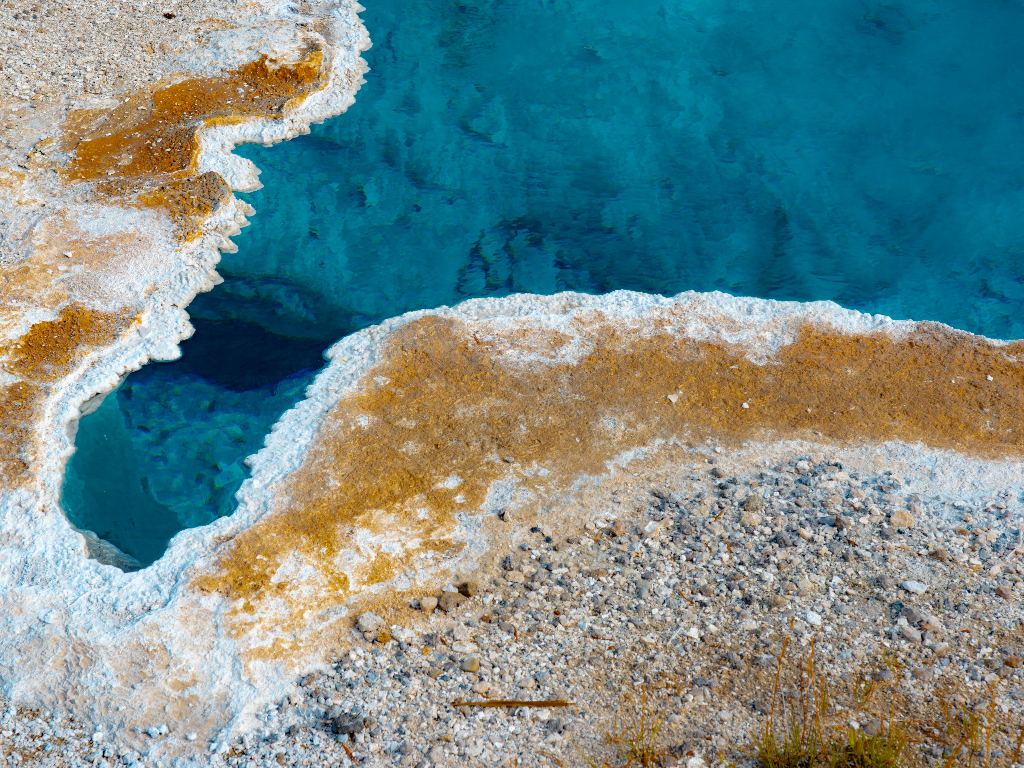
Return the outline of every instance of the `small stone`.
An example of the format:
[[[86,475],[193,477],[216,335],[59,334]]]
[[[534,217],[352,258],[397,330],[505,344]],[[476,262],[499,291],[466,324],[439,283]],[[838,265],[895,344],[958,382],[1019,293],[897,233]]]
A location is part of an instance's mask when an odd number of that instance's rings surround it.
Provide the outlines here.
[[[438,599],[432,596],[428,596],[419,599],[421,611],[431,612],[438,606]]]
[[[478,593],[479,585],[473,581],[465,581],[458,586],[459,593],[468,598],[474,597]]]
[[[334,720],[332,724],[332,731],[337,734],[342,735],[356,734],[362,732],[364,728],[364,722],[361,718],[350,715],[341,715]]]
[[[357,622],[357,627],[361,632],[366,633],[376,634],[385,624],[384,620],[380,617],[370,612],[366,612],[359,616]]]
[[[465,601],[466,597],[457,592],[444,592],[439,601],[439,605],[440,609],[449,614]]]
[[[532,689],[536,687],[536,680],[531,676],[524,676],[517,684],[518,688],[526,690]]]
[[[908,606],[904,608],[903,614],[909,624],[914,625],[918,624],[925,618],[924,614],[913,606]]]
[[[190,732],[185,735],[186,740],[192,742],[196,741],[198,737],[196,732]]]
[[[742,525],[751,528],[756,527],[762,523],[762,516],[753,511],[745,510],[741,515],[740,521]]]
[[[749,496],[744,503],[743,507],[746,512],[756,512],[761,510],[765,504],[763,498],[759,493],[754,493]]]
[[[918,581],[912,580],[909,580],[902,582],[901,587],[905,590],[914,594],[919,595],[923,594],[928,589],[928,585]]]
[[[374,640],[382,645],[386,644],[392,640],[391,634],[386,630],[382,630],[374,635]]]
[[[928,682],[932,680],[934,676],[934,670],[930,667],[921,667],[914,670],[913,675],[917,680],[924,682]]]
[[[505,574],[505,578],[507,582],[521,584],[525,582],[526,578],[525,574],[519,571],[510,571]]]
[[[821,626],[822,622],[822,616],[817,613],[812,611],[808,611],[806,615],[806,619],[808,623],[814,626]]]
[[[492,695],[492,683],[485,681],[480,681],[473,685],[472,690],[477,693],[483,696],[488,696]]]
[[[440,745],[436,745],[431,748],[427,754],[427,759],[434,764],[440,764],[444,758],[444,750]]]
[[[471,656],[462,661],[461,669],[466,672],[475,673],[480,669],[480,663],[478,658]]]
[[[996,590],[996,594],[1000,597],[1004,599],[1010,599],[1013,593],[1011,587],[1008,585],[1004,584],[999,586]]]
[[[1003,664],[1014,669],[1021,667],[1022,662],[1021,657],[1017,656],[1009,656],[1004,659]]]
[[[872,737],[877,736],[882,732],[882,721],[878,718],[872,718],[862,725],[862,729],[865,734]]]
[[[908,641],[916,643],[920,643],[922,639],[921,632],[914,628],[903,622],[898,627],[900,634]]]
[[[913,528],[914,524],[914,518],[907,510],[898,509],[891,514],[890,521],[891,525],[898,528]]]

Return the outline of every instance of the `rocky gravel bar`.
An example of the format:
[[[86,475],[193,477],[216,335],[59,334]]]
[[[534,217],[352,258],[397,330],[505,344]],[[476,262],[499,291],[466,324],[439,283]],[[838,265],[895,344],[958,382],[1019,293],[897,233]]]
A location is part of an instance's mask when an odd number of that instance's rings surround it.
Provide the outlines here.
[[[197,744],[197,755],[174,764],[249,766],[506,766],[585,765],[585,757],[618,765],[603,738],[646,706],[665,722],[659,737],[666,765],[755,764],[744,751],[770,714],[777,671],[783,688],[793,685],[791,673],[813,653],[818,676],[834,693],[834,722],[876,732],[887,717],[932,724],[942,709],[985,713],[994,726],[975,756],[980,763],[1011,766],[1024,710],[1024,671],[1021,632],[1024,573],[1020,496],[1006,488],[971,500],[931,497],[896,470],[864,471],[821,454],[792,455],[780,463],[742,461],[703,447],[678,469],[606,484],[586,501],[578,529],[558,530],[505,514],[510,546],[492,565],[434,593],[411,597],[403,609],[362,612],[329,669],[300,678],[292,694],[259,714],[260,727],[222,743]],[[74,719],[4,706],[0,722],[0,759],[5,765],[162,767],[162,763],[105,738]],[[912,764],[941,765],[951,751],[940,724],[910,746]],[[859,708],[851,692],[872,684],[879,694]],[[146,737],[154,744],[176,725],[155,722]]]

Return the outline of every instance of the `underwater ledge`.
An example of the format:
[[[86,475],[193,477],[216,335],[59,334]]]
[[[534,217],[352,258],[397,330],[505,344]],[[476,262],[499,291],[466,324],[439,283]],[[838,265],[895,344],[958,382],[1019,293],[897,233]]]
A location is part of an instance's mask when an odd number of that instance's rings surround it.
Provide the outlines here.
[[[206,743],[253,729],[259,707],[294,692],[298,675],[316,669],[353,640],[353,616],[372,608],[402,627],[424,621],[409,609],[410,596],[463,577],[485,580],[500,567],[494,559],[511,538],[539,522],[564,529],[583,524],[606,482],[687,469],[708,456],[753,465],[814,450],[852,467],[897,469],[912,489],[954,501],[1005,491],[1016,514],[1024,483],[1021,435],[1010,431],[1024,412],[1021,342],[996,342],[931,323],[901,321],[849,311],[828,302],[801,304],[687,292],[671,298],[617,291],[603,296],[567,294],[470,300],[455,307],[410,313],[346,337],[328,350],[329,364],[316,378],[305,400],[282,416],[255,457],[235,515],[177,534],[164,557],[147,569],[126,574],[88,559],[64,522],[25,491],[4,495],[0,524],[10,554],[0,571],[0,662],[5,690],[22,701],[79,712],[131,745],[146,742],[133,728],[183,722]],[[164,739],[146,745],[154,757],[194,751],[179,725]]]

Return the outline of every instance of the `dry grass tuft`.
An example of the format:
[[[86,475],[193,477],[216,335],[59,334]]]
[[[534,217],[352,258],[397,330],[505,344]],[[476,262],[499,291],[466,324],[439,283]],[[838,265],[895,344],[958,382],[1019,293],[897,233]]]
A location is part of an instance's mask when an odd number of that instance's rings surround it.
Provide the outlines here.
[[[662,766],[670,754],[661,743],[659,736],[666,717],[656,715],[648,700],[647,689],[644,685],[635,715],[620,724],[620,715],[616,715],[612,730],[604,732],[602,742],[614,752],[615,764],[617,768],[628,768],[635,766],[642,768],[656,768]],[[600,762],[586,754],[573,742],[590,768],[611,768],[612,764],[604,760]],[[631,698],[627,692],[626,699]]]
[[[807,654],[796,661],[795,677],[788,691],[781,691],[782,674],[789,646],[789,639],[783,642],[775,674],[770,712],[764,725],[751,735],[752,746],[740,750],[764,768],[903,768],[918,765],[940,768],[1009,768],[1021,762],[1024,751],[1024,721],[1011,728],[996,709],[997,687],[991,684],[984,699],[970,703],[961,692],[951,688],[935,691],[930,709],[923,709],[900,691],[903,667],[892,655],[884,655],[878,671],[889,670],[891,683],[882,684],[877,672],[859,677],[839,698],[815,672],[815,641]],[[942,759],[928,761],[910,746],[930,742],[941,748]],[[1006,751],[994,748],[997,739],[1003,747],[1015,746]],[[874,726],[867,732],[860,723]],[[886,706],[875,705],[880,698]]]

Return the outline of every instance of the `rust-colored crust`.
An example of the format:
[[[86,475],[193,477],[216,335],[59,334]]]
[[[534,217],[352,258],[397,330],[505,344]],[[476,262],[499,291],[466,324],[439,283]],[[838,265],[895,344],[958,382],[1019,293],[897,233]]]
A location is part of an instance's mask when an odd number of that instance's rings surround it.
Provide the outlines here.
[[[350,594],[459,549],[454,533],[456,512],[479,510],[493,481],[512,476],[538,499],[569,487],[580,475],[604,473],[607,461],[624,450],[664,439],[808,438],[834,441],[900,440],[988,456],[1020,455],[1024,446],[1024,366],[1015,360],[1024,350],[1024,343],[1001,346],[923,323],[915,333],[897,340],[884,333],[854,336],[810,326],[764,366],[752,362],[741,348],[683,339],[664,321],[661,330],[639,332],[599,319],[577,327],[590,351],[572,363],[559,353],[572,341],[566,334],[542,330],[482,331],[456,320],[428,316],[401,327],[387,342],[382,361],[365,375],[357,392],[338,403],[324,420],[301,467],[285,482],[276,511],[226,545],[217,570],[197,580],[196,587],[244,602],[243,612],[259,615],[272,604],[282,630],[299,627],[307,611],[342,604]],[[317,574],[288,583],[296,558]],[[393,543],[388,547],[366,543],[368,536]],[[444,487],[446,477],[461,477],[458,487]],[[525,470],[542,467],[551,473],[543,477]],[[530,365],[519,362],[525,350],[534,357]]]
[[[137,317],[129,313],[104,313],[79,305],[71,305],[64,308],[54,320],[36,323],[22,336],[0,345],[0,370],[23,379],[0,388],[0,487],[17,487],[30,479],[32,459],[39,449],[36,431],[44,402],[51,390],[51,386],[69,373],[93,349],[113,342],[135,324]]]
[[[26,380],[44,383],[53,383],[66,376],[90,349],[110,343],[117,339],[125,329],[135,322],[135,317],[117,313],[100,312],[81,305],[71,305],[63,309],[55,319],[34,324],[27,333],[0,348],[0,366],[5,371]]]
[[[70,182],[96,181],[95,193],[99,200],[143,208],[162,208],[168,211],[182,240],[193,240],[200,232],[200,223],[231,194],[223,178],[212,172],[196,175],[199,146],[198,134],[201,128],[253,119],[280,119],[288,102],[304,97],[325,86],[325,56],[318,46],[312,45],[297,64],[277,63],[265,55],[218,78],[198,78],[165,86],[148,95],[141,92],[111,111],[85,110],[69,114],[59,144],[62,151],[74,154],[61,171],[63,179]]]
[[[316,43],[302,51],[297,63],[273,61],[265,55],[220,77],[195,78],[135,94],[112,110],[94,109],[70,113],[59,137],[45,140],[46,151],[72,154],[59,169],[63,182],[79,185],[93,202],[126,208],[163,209],[174,223],[179,241],[189,241],[200,235],[202,223],[230,197],[229,185],[215,172],[196,173],[201,128],[252,119],[281,119],[290,103],[326,86],[327,68],[324,53]],[[114,304],[105,294],[104,281],[110,273],[139,267],[140,250],[152,245],[153,233],[141,233],[135,228],[105,235],[89,234],[68,219],[65,211],[58,210],[42,220],[33,237],[33,256],[4,270],[0,279],[0,327],[14,335],[27,310],[60,311],[55,320],[38,323],[13,340],[0,340],[0,369],[22,380],[0,388],[0,485],[15,486],[31,476],[29,459],[36,451],[35,421],[50,387],[70,373],[88,351],[113,343],[137,321],[139,306],[108,313],[86,307]],[[0,177],[0,186],[16,187],[17,177]],[[137,301],[137,297],[126,297],[115,306]],[[49,164],[63,160],[55,154]]]
[[[63,170],[64,177],[71,181],[105,180],[109,177],[139,179],[161,176],[181,177],[194,173],[198,149],[198,132],[202,127],[222,121],[239,121],[249,118],[279,119],[287,102],[310,93],[324,85],[324,54],[314,46],[296,65],[278,64],[265,55],[219,78],[199,78],[180,82],[158,89],[148,101],[142,94],[104,115],[98,115],[95,110],[71,117],[65,127],[61,145],[63,151],[74,151],[74,156]]]
[[[34,449],[33,432],[34,423],[38,417],[44,391],[40,386],[23,382],[19,382],[0,388],[0,487],[7,485],[13,487],[28,479],[31,460],[31,454]]]
[[[230,195],[230,188],[218,173],[210,171],[200,175],[180,180],[173,180],[144,191],[138,198],[138,202],[146,207],[161,207],[167,210],[179,233],[186,240],[192,240],[201,233],[200,222],[216,210]]]

